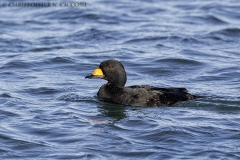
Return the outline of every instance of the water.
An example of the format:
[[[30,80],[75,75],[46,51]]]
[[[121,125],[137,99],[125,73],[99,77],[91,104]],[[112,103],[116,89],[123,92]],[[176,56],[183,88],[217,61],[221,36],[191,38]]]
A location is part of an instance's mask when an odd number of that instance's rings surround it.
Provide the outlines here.
[[[137,159],[240,159],[240,35],[240,4],[239,0],[175,1],[121,1],[93,0],[87,2],[87,7],[3,7],[1,1],[0,16],[0,78],[0,159],[6,159]],[[100,62],[107,59],[118,59],[124,64],[128,77],[127,85],[142,85],[146,84],[161,87],[186,87],[191,93],[203,96],[203,98],[191,101],[178,103],[171,107],[133,107],[99,101],[96,96],[99,87],[106,82],[102,80],[91,80],[83,78],[96,68]],[[3,1],[9,3],[12,1]]]

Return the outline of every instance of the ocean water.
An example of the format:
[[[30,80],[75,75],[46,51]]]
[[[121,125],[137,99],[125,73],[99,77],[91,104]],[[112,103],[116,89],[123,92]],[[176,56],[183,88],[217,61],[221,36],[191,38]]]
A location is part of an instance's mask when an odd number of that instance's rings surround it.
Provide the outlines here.
[[[42,1],[46,6],[28,6],[22,3],[34,3],[22,0],[18,7],[10,1],[0,1],[0,141],[0,159],[240,159],[240,0],[198,0],[194,1],[186,0],[177,1],[173,0],[129,1],[91,0],[86,2],[86,6],[77,6],[82,1]],[[134,85],[153,85],[159,87],[186,87],[190,93],[202,96],[202,98],[190,101],[178,103],[170,107],[138,107],[121,105],[100,101],[96,95],[99,87],[107,81],[84,79],[89,74],[98,66],[100,62],[108,59],[116,59],[122,62],[125,67],[128,77],[127,86]],[[48,8],[46,2],[57,4]]]

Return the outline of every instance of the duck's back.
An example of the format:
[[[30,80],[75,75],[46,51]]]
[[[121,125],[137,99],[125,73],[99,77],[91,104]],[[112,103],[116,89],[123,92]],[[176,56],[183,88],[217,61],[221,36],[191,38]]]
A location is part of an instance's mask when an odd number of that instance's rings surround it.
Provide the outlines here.
[[[151,86],[133,86],[125,87],[121,89],[116,87],[105,84],[99,89],[98,96],[101,98],[119,103],[128,105],[139,106],[168,106],[173,104],[179,101],[184,101],[188,100],[193,99],[196,97],[190,94],[189,94],[185,88],[159,88]]]

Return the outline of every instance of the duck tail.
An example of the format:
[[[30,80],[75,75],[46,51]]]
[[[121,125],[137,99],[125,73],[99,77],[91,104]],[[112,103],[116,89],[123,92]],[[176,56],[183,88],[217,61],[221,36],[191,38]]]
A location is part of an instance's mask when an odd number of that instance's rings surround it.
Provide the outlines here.
[[[204,98],[204,96],[194,95],[188,94],[186,95],[189,100],[194,99],[200,98]]]

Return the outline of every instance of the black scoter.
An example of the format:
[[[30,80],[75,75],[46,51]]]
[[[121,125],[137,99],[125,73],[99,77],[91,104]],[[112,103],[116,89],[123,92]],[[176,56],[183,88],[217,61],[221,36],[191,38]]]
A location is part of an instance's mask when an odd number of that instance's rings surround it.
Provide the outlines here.
[[[84,77],[87,78],[99,78],[104,79],[108,81],[107,83],[101,86],[97,94],[101,99],[127,105],[138,106],[168,106],[173,104],[179,101],[184,101],[194,99],[196,98],[196,96],[189,94],[185,88],[160,88],[152,86],[146,85],[134,86],[124,87],[127,80],[126,72],[122,63],[116,60],[107,60],[100,63],[98,68],[95,69],[91,75]]]

